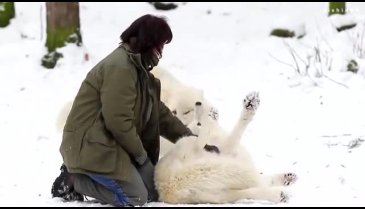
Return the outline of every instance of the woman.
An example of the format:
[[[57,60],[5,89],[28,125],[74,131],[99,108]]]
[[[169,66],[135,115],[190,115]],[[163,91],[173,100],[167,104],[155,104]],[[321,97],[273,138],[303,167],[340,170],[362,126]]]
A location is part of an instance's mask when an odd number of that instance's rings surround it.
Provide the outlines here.
[[[157,64],[162,55],[163,47],[172,40],[172,31],[164,18],[151,15],[144,15],[133,22],[121,35],[121,45],[101,61],[88,73],[79,90],[67,119],[63,132],[63,138],[60,149],[64,164],[61,168],[61,174],[55,181],[52,188],[52,197],[61,197],[67,200],[83,200],[83,195],[94,197],[102,202],[117,206],[133,206],[142,205],[149,201],[156,201],[158,196],[153,183],[154,168],[159,158],[159,136],[161,135],[175,143],[181,136],[192,135],[191,131],[177,118],[170,111],[160,100],[160,82],[150,72]]]

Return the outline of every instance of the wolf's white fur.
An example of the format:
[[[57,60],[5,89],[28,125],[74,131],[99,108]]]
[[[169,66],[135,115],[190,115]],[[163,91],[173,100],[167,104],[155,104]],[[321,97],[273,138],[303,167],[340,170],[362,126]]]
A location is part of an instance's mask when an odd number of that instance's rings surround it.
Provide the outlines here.
[[[156,67],[150,72],[161,81],[161,99],[165,104],[173,113],[177,117],[186,125],[190,124],[194,119],[195,102],[202,102],[204,99],[204,95],[202,90],[193,87],[188,85],[184,84],[169,72],[163,68],[159,67]],[[160,142],[160,156],[164,155],[175,145],[165,138],[161,137]]]
[[[203,102],[204,98],[203,90],[198,89],[194,87],[184,84],[175,77],[168,71],[160,67],[156,67],[150,72],[161,81],[161,99],[165,104],[171,111],[176,112],[175,115],[186,125],[190,123],[194,118],[194,110],[196,102]]]
[[[56,127],[57,131],[62,132],[64,126],[73,103],[73,101],[68,101],[68,102],[64,104],[64,105],[58,114],[56,120]]]
[[[286,201],[288,197],[280,186],[292,184],[296,179],[296,175],[292,173],[282,174],[278,174],[266,177],[258,173],[247,150],[239,142],[244,131],[253,118],[260,101],[257,93],[251,93],[244,99],[244,107],[241,113],[239,120],[231,133],[225,133],[214,120],[211,124],[208,120],[201,121],[201,126],[198,137],[191,136],[182,138],[177,142],[176,146],[160,159],[155,170],[155,183],[161,201],[169,203],[228,203],[237,201],[241,199],[258,199],[276,202]],[[207,152],[204,148],[205,144],[214,145],[219,148],[220,153]],[[197,107],[198,112],[202,110]]]

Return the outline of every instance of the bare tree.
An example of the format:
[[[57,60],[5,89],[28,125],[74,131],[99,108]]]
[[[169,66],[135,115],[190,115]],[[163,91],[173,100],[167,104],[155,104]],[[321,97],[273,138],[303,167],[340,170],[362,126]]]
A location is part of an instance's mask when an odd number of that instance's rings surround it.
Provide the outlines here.
[[[49,52],[53,52],[56,48],[63,47],[66,42],[71,42],[75,43],[79,45],[82,43],[80,29],[79,6],[79,2],[46,2],[46,7],[47,15],[46,13],[47,27],[47,36],[46,45]]]
[[[56,49],[62,47],[67,43],[74,43],[81,47],[82,41],[80,30],[79,6],[79,2],[46,2],[46,13],[47,31],[46,46],[49,53],[42,58],[42,65],[47,68],[54,68],[59,58],[63,57],[62,53],[57,52]]]
[[[10,24],[10,20],[15,17],[15,11],[14,2],[0,2],[0,27],[5,27],[9,25]]]

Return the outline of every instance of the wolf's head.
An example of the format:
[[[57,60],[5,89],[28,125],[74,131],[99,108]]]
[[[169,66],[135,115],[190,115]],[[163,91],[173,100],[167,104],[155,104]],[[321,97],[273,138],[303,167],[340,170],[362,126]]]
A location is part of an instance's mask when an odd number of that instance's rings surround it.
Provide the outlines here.
[[[203,91],[192,87],[185,87],[187,88],[180,89],[176,92],[174,92],[175,96],[174,95],[174,99],[170,99],[166,104],[170,109],[175,116],[177,117],[186,125],[190,124],[194,119],[195,115],[196,103],[204,100],[204,96]]]
[[[187,125],[189,129],[194,133],[192,134],[199,135],[200,133],[202,128],[207,129],[211,128],[213,124],[217,124],[217,121],[219,117],[219,114],[217,109],[209,104],[209,103],[205,101],[201,102],[202,101],[197,101],[195,104],[193,114],[193,120],[188,124]]]

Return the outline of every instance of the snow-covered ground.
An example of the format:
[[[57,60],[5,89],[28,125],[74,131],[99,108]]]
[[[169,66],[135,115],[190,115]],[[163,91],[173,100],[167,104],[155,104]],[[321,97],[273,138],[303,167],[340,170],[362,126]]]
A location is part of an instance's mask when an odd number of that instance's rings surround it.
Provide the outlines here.
[[[62,135],[55,128],[57,113],[65,103],[73,98],[87,72],[118,45],[120,33],[135,19],[147,13],[166,16],[174,34],[173,41],[165,47],[164,56],[160,64],[175,74],[177,78],[186,83],[204,89],[206,96],[220,110],[220,122],[224,128],[230,129],[238,116],[244,95],[253,90],[260,91],[261,105],[241,142],[246,144],[260,170],[270,172],[295,171],[299,177],[298,182],[288,189],[292,197],[288,203],[274,204],[244,200],[230,206],[365,206],[365,147],[362,143],[365,138],[365,3],[347,3],[349,15],[327,17],[328,2],[290,3],[179,3],[178,9],[169,11],[157,11],[148,3],[80,3],[81,28],[84,47],[69,45],[59,50],[65,55],[52,71],[41,67],[40,61],[45,52],[45,3],[15,2],[16,17],[8,28],[0,28],[0,164],[1,168],[0,187],[0,206],[101,206],[94,203],[65,203],[58,199],[52,199],[50,192],[53,181],[59,174],[59,168],[62,162],[59,150]],[[301,38],[283,39],[268,35],[274,27],[285,27],[305,36]],[[346,22],[358,24],[355,28],[338,33],[335,26]],[[359,64],[358,73],[346,72],[346,65],[351,58]],[[146,206],[175,206],[163,203],[150,203]],[[84,60],[85,53],[89,54],[89,61]]]

